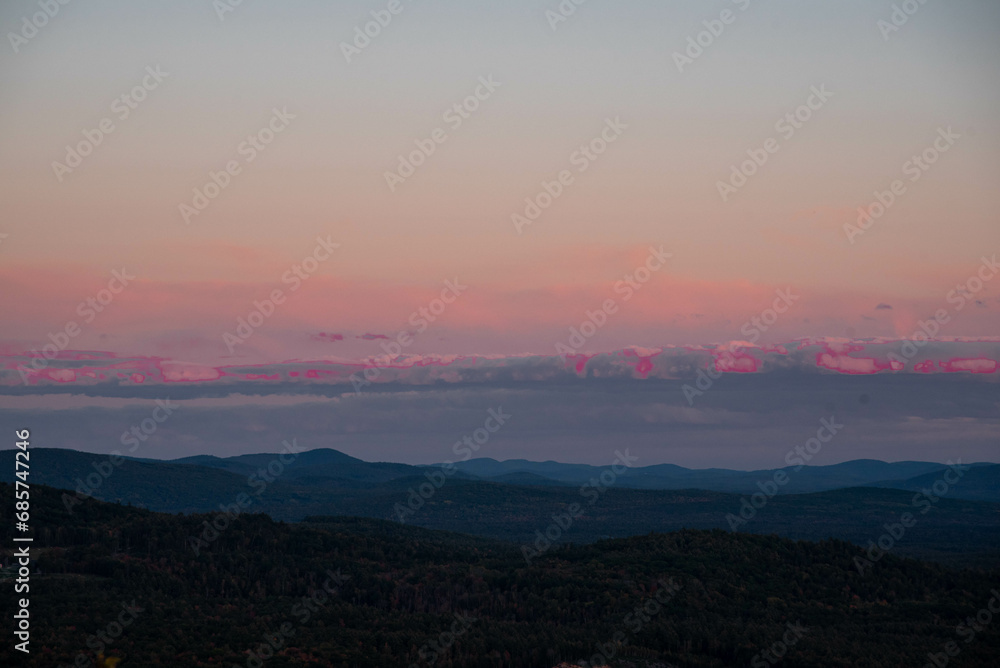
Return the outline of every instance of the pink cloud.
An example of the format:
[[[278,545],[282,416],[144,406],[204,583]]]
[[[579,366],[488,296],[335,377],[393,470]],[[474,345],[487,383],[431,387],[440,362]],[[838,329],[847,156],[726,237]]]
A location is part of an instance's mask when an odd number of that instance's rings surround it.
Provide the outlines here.
[[[995,374],[1000,367],[1000,341],[930,341],[908,365],[898,360],[909,342],[894,340],[852,342],[841,340],[804,340],[788,346],[763,348],[744,343],[703,346],[631,347],[606,353],[558,355],[436,355],[402,354],[395,357],[379,356],[350,361],[291,361],[266,364],[215,366],[153,357],[119,358],[95,355],[86,360],[64,359],[42,360],[19,354],[3,358],[0,382],[13,386],[22,383],[20,368],[40,364],[26,373],[28,384],[64,383],[129,385],[182,382],[230,385],[242,382],[285,382],[341,384],[351,387],[351,377],[373,368],[379,371],[372,382],[422,385],[440,382],[487,382],[497,378],[531,381],[577,377],[620,378],[693,378],[699,370],[712,365],[721,373],[766,373],[781,369],[810,373],[825,371],[848,374],[907,373],[958,373]]]
[[[939,362],[939,366],[944,370],[948,372],[960,372],[962,371],[974,373],[997,373],[999,364],[996,360],[981,358],[963,359],[958,358],[948,361]]]
[[[0,310],[17,315],[3,322],[4,350],[39,349],[73,320],[82,331],[71,343],[71,348],[111,348],[120,355],[139,354],[195,359],[211,366],[226,359],[260,362],[330,354],[319,345],[339,341],[338,355],[358,357],[375,352],[366,343],[395,340],[400,331],[412,333],[417,341],[409,352],[504,353],[524,352],[553,353],[556,343],[567,340],[570,327],[578,327],[611,299],[617,309],[580,352],[620,349],[633,344],[652,346],[674,343],[730,340],[741,336],[744,324],[772,304],[777,286],[725,280],[711,281],[694,279],[665,270],[656,273],[636,291],[610,280],[520,287],[502,283],[467,283],[469,288],[428,325],[426,333],[418,334],[413,315],[439,297],[443,286],[389,283],[315,275],[294,292],[279,280],[268,282],[201,281],[177,282],[138,279],[87,324],[77,312],[79,303],[105,285],[109,275],[70,267],[53,271],[32,267],[0,268]],[[820,291],[794,288],[801,298],[765,332],[762,341],[777,341],[842,332],[887,338],[911,337],[919,321],[945,305],[935,299],[905,306],[891,295]],[[232,357],[221,338],[277,288],[287,299]],[[1000,330],[1000,311],[966,309],[955,322],[942,327],[942,334],[986,336]],[[898,304],[889,317],[868,323],[859,316],[884,299]],[[826,361],[836,369],[848,364],[858,374],[884,367],[831,357]],[[623,275],[619,268],[642,259],[641,247],[618,252],[619,266],[609,275]],[[343,328],[367,333],[358,338],[320,331],[334,316]],[[753,363],[747,358],[739,370],[749,370]]]
[[[344,336],[342,334],[334,333],[320,332],[320,333],[312,335],[310,339],[317,341],[335,342],[344,340]]]

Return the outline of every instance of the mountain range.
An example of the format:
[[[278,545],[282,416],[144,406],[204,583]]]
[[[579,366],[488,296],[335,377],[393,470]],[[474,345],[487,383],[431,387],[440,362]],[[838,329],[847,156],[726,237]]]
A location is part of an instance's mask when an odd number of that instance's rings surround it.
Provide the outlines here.
[[[776,486],[776,494],[800,494],[863,486],[917,491],[931,486],[949,470],[949,464],[920,461],[887,462],[869,459],[859,459],[826,466],[801,465],[746,471],[719,468],[690,469],[672,464],[616,468],[615,486],[634,489],[663,490],[697,489],[738,494],[754,494],[783,474],[787,481]],[[424,475],[431,470],[444,468],[447,464],[421,465],[364,461],[333,449],[322,448],[299,452],[249,454],[223,458],[210,455],[199,455],[171,460],[122,457],[130,463],[152,466],[166,476],[190,474],[192,470],[174,468],[178,465],[203,469],[194,475],[212,475],[205,470],[229,473],[246,477],[280,464],[280,481],[308,486],[363,486]],[[608,467],[550,461],[536,462],[520,459],[500,461],[488,458],[475,458],[451,464],[454,468],[449,477],[507,484],[545,486],[579,486],[600,478]],[[65,488],[76,488],[76,477],[85,476],[86,460],[97,462],[110,456],[63,449],[35,448],[35,457],[45,460],[39,470],[45,484]],[[970,467],[961,480],[949,493],[950,498],[1000,502],[1000,464],[980,462],[962,465]],[[0,480],[13,480],[10,468],[0,475]],[[0,453],[12,459],[14,450],[7,450]],[[154,475],[151,468],[145,474]]]
[[[199,456],[167,461],[104,456],[72,450],[37,448],[31,451],[31,482],[62,489],[64,505],[71,509],[87,496],[162,512],[198,513],[232,511],[267,514],[280,521],[322,522],[334,517],[353,516],[392,520],[424,528],[454,531],[531,545],[576,503],[580,513],[553,542],[587,542],[689,528],[732,530],[812,540],[836,538],[864,546],[877,540],[903,512],[912,512],[919,520],[894,547],[896,553],[963,565],[995,565],[1000,554],[1000,465],[980,463],[951,474],[948,466],[931,462],[895,462],[857,460],[829,466],[809,466],[747,472],[722,469],[694,470],[672,465],[612,469],[577,464],[471,459],[448,468],[364,461],[331,449],[227,457]],[[12,482],[14,465],[3,466],[0,481]],[[1,454],[13,461],[13,449]]]

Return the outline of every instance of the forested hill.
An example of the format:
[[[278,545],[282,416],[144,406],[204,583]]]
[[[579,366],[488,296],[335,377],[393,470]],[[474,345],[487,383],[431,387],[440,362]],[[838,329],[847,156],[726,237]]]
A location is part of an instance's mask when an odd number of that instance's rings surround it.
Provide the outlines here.
[[[526,563],[519,546],[370,519],[334,518],[321,524],[287,525],[260,515],[243,515],[215,534],[204,532],[209,516],[175,516],[87,500],[68,513],[55,489],[32,487],[35,569],[31,582],[32,654],[22,665],[54,667],[93,657],[98,648],[124,658],[120,666],[256,666],[255,657],[273,654],[264,664],[269,667],[309,666],[368,667],[430,666],[438,668],[486,667],[550,668],[562,662],[588,661],[603,647],[613,666],[713,666],[770,665],[761,654],[780,640],[794,640],[780,666],[923,666],[950,641],[959,643],[961,667],[995,666],[1000,647],[997,622],[974,633],[969,643],[956,627],[985,607],[1000,582],[998,571],[951,570],[943,566],[885,556],[862,574],[855,566],[863,551],[843,541],[797,542],[777,537],[689,530],[555,548]],[[11,546],[11,504],[4,504],[2,546]],[[127,606],[136,612],[118,635],[108,632]],[[9,639],[0,650],[1,665],[13,665]],[[10,620],[15,597],[4,596],[2,614]],[[12,487],[0,484],[0,494],[12,499]],[[192,536],[205,539],[193,550]]]
[[[161,512],[206,513],[232,505],[238,498],[248,499],[246,509],[282,520],[299,521],[308,517],[354,516],[396,520],[424,528],[455,531],[514,542],[533,541],[537,532],[551,523],[553,514],[577,502],[584,509],[559,541],[586,542],[685,529],[728,529],[808,540],[843,539],[865,547],[904,512],[916,513],[920,519],[894,546],[894,553],[959,566],[1000,566],[1000,503],[960,499],[957,495],[967,478],[932,497],[905,490],[857,487],[804,494],[778,494],[758,509],[749,505],[752,495],[696,490],[653,490],[604,485],[597,479],[582,486],[538,484],[527,474],[512,474],[501,483],[446,475],[399,464],[368,464],[331,450],[311,450],[307,465],[270,478],[262,469],[279,461],[263,454],[224,459],[201,457],[195,460],[208,465],[118,460],[75,451],[40,448],[32,451],[32,483],[69,489],[62,501],[70,508],[87,494],[107,501],[138,505]],[[990,486],[990,466],[966,471],[971,491]],[[0,480],[14,481],[14,450],[0,451],[0,460],[9,455],[9,466],[0,469]],[[346,479],[322,475],[325,466],[337,468]]]

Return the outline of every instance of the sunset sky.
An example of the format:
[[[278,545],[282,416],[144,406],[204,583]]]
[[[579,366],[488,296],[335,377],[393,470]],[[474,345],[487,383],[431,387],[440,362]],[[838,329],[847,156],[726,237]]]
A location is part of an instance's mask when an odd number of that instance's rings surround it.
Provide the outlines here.
[[[17,0],[0,7],[6,44],[0,51],[0,312],[0,344],[6,385],[29,382],[14,371],[49,347],[66,361],[84,352],[137,361],[116,369],[120,382],[220,379],[215,368],[303,361],[347,363],[392,353],[384,345],[403,336],[410,356],[509,356],[604,353],[643,376],[668,377],[710,362],[711,354],[675,363],[642,350],[748,341],[760,345],[812,340],[804,365],[860,374],[893,368],[844,344],[831,353],[820,341],[907,340],[935,313],[946,313],[934,338],[970,342],[1000,337],[1000,160],[1000,41],[1000,4],[989,0],[925,3],[908,16],[887,0],[842,0],[835,3],[754,0],[586,2],[564,17],[559,2],[423,0],[355,2],[283,1],[70,2],[46,18],[35,1]],[[997,377],[997,345],[911,358],[908,370],[976,371]],[[61,368],[45,381],[81,381]]]
[[[470,287],[411,350],[442,353],[547,352],[644,261],[651,244],[673,255],[587,345],[593,350],[738,339],[740,324],[769,305],[775,288],[793,288],[804,297],[765,337],[776,341],[802,336],[905,336],[1000,247],[998,133],[1000,58],[1000,7],[991,2],[929,3],[884,40],[878,21],[891,19],[891,3],[589,2],[552,30],[546,14],[557,2],[459,3],[410,1],[349,64],[342,48],[384,5],[375,3],[245,2],[220,18],[210,2],[69,4],[0,63],[0,170],[5,211],[0,249],[4,341],[9,352],[42,344],[123,267],[137,279],[74,340],[73,348],[211,360],[231,356],[221,338],[313,250],[320,235],[341,246],[235,354],[252,361],[330,355],[355,358],[378,352],[363,334],[393,334],[454,277]],[[982,336],[999,332],[997,285],[989,284],[947,334]],[[566,168],[574,173],[573,183],[520,235],[510,219]],[[440,127],[448,138],[405,183],[390,191],[384,174]],[[724,203],[717,184],[770,137],[781,148]],[[187,224],[178,209],[233,159],[242,167],[226,189]],[[907,190],[872,227],[850,243],[845,228],[897,178]],[[107,117],[116,128],[72,172],[56,175],[53,165]],[[933,145],[941,127],[961,136],[915,183],[904,172],[904,163]],[[582,174],[570,155],[599,135],[610,117],[628,126]],[[674,56],[726,9],[732,20],[697,59],[679,71]],[[813,87],[824,87],[833,95],[787,140],[774,124],[806,102]],[[275,108],[295,116],[249,163],[238,146],[269,123]],[[457,129],[443,113],[475,92],[482,76],[500,84]],[[123,121],[112,103],[144,80],[156,85]],[[0,24],[14,32],[37,6],[17,1],[0,9]],[[345,335],[342,343],[312,341],[320,331]],[[161,81],[147,77],[147,66],[165,73]]]

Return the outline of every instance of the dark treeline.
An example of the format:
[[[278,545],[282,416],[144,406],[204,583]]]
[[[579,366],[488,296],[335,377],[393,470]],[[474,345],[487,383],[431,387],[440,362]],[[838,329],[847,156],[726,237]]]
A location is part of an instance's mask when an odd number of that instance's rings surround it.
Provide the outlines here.
[[[994,666],[1000,654],[1000,618],[968,638],[955,628],[986,606],[1000,581],[998,570],[959,570],[887,555],[861,576],[853,562],[863,551],[842,541],[797,542],[777,537],[689,530],[555,548],[526,564],[518,545],[369,519],[330,518],[321,523],[289,526],[262,515],[242,515],[216,536],[205,530],[206,515],[178,516],[87,500],[68,514],[56,489],[32,488],[35,564],[31,582],[32,652],[24,666],[90,665],[99,651],[122,657],[121,666],[257,666],[256,656],[268,656],[265,666],[397,667],[401,666],[550,668],[561,662],[589,661],[602,647],[614,666],[721,666],[772,665],[760,654],[787,635],[790,624],[805,630],[781,660],[781,666],[921,666],[953,640],[961,650],[956,666]],[[11,545],[9,504],[4,504],[3,546]],[[126,606],[141,609],[127,625],[116,624]],[[0,664],[9,665],[13,644],[9,639],[0,650]],[[14,596],[4,596],[3,613],[10,620]],[[13,496],[10,485],[0,485],[0,495]],[[191,536],[207,539],[193,550]],[[4,551],[2,562],[8,568],[12,551]],[[9,568],[2,586],[11,587]]]

